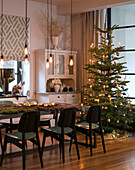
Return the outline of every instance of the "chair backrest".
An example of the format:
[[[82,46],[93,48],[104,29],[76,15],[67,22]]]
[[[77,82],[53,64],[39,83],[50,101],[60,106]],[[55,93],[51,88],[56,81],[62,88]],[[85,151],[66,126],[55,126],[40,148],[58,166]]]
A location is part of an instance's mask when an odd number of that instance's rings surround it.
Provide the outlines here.
[[[40,117],[40,112],[38,111],[29,111],[31,112],[27,112],[23,113],[23,114],[20,119],[18,130],[20,132],[25,132],[23,133],[28,132],[34,132],[38,129],[39,125]]]
[[[75,108],[67,108],[69,109],[64,109],[61,113],[59,118],[58,125],[60,127],[73,127],[75,124],[76,112]]]
[[[86,122],[89,123],[96,123],[101,121],[101,120],[102,106],[100,105],[96,106],[91,106],[88,111],[88,113],[86,117]]]
[[[33,101],[37,102],[38,105],[38,101],[35,99],[26,99],[25,98],[24,103],[27,102],[29,102],[31,104]]]
[[[6,101],[2,100],[4,101],[0,101],[0,105],[4,104],[5,105],[12,105],[13,103],[13,102],[9,100],[8,102],[8,100]]]

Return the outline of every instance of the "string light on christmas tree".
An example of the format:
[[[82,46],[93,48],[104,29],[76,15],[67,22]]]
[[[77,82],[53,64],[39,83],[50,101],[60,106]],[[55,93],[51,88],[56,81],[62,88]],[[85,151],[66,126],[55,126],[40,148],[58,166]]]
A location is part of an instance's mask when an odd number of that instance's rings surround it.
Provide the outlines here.
[[[93,48],[94,44],[92,43],[90,47]]]
[[[103,85],[103,88],[105,92],[105,85]]]
[[[91,79],[88,79],[89,83]]]
[[[98,103],[99,106],[99,99],[95,99],[94,101]]]
[[[127,102],[130,106],[130,100],[129,100]]]
[[[117,108],[117,105],[114,105],[114,108]]]
[[[111,98],[109,98],[110,102],[111,105]]]
[[[120,101],[120,106],[122,106],[123,105]]]
[[[123,114],[123,118],[124,117],[127,115]]]
[[[92,85],[90,85],[90,89],[92,92]]]
[[[103,108],[106,110],[109,108],[106,106]]]
[[[130,112],[133,110],[129,109],[129,113]]]

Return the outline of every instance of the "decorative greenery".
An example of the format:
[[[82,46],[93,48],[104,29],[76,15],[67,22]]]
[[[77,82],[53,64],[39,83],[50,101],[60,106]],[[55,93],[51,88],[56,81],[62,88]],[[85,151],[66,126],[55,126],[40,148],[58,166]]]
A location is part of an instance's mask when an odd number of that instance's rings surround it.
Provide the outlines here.
[[[15,114],[23,112],[32,111],[36,111],[39,110],[35,107],[36,108],[31,107],[33,108],[27,107],[28,108],[24,107],[26,108],[20,108],[22,107],[18,108],[20,107],[16,108],[7,108],[9,109],[4,108],[0,110],[0,114]]]
[[[124,129],[129,129],[131,128],[131,124],[133,121],[133,107],[130,102],[131,101],[126,98],[126,93],[128,89],[126,85],[129,81],[122,79],[122,78],[121,74],[128,70],[125,66],[124,67],[125,62],[116,62],[119,60],[123,58],[125,56],[119,57],[119,53],[124,47],[119,45],[119,47],[114,48],[112,32],[118,26],[114,25],[110,30],[103,30],[99,28],[95,27],[97,31],[97,34],[99,34],[101,39],[101,41],[98,45],[98,47],[94,47],[92,43],[89,50],[93,57],[93,62],[90,58],[90,63],[86,65],[84,69],[87,71],[88,75],[88,82],[84,87],[84,91],[83,95],[84,99],[84,104],[89,106],[96,105],[98,104],[103,106],[102,120],[103,128],[106,131],[111,131],[115,130],[117,132]],[[84,117],[85,115],[81,116]]]

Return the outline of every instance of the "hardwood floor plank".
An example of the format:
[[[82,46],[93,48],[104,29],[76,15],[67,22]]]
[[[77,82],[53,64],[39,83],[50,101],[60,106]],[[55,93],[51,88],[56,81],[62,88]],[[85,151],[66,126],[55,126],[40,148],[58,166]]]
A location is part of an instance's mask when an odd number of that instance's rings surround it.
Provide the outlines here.
[[[98,139],[97,148],[93,148],[93,157],[90,157],[90,149],[80,145],[79,146],[80,155],[81,159],[79,160],[78,160],[74,143],[70,154],[69,151],[69,145],[65,145],[65,159],[66,163],[62,165],[62,160],[60,155],[58,146],[56,147],[46,149],[43,153],[43,160],[44,166],[43,170],[70,170],[76,170],[81,169],[86,170],[134,170],[135,168],[135,140],[133,139],[127,139],[109,140],[105,140],[107,154],[104,154],[101,142],[102,141]],[[0,170],[21,170],[22,168],[22,158],[21,154],[16,154],[18,155],[9,156],[5,157],[3,163],[2,167],[0,167]],[[35,152],[28,152],[26,155],[26,169],[31,170],[36,170],[41,169],[38,152],[34,151]],[[14,146],[12,145],[8,145],[7,152],[19,150]],[[85,139],[82,135],[78,134],[78,140],[84,142],[84,138]],[[47,141],[47,145],[51,144],[51,141],[48,137]],[[28,148],[32,148],[33,147],[31,143],[28,143]],[[42,133],[40,133],[41,143],[42,141]],[[58,143],[56,142],[54,141],[54,143]]]

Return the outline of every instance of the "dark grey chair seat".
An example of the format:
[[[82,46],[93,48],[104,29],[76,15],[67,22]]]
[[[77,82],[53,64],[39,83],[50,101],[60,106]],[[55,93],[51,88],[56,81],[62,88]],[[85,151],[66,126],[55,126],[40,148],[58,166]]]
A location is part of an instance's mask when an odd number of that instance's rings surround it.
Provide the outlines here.
[[[44,132],[45,130],[48,131],[55,133],[60,134],[61,134],[61,127],[55,126],[56,127],[47,128],[43,128]],[[67,134],[72,132],[74,130],[72,128],[66,127],[64,129],[64,134]]]
[[[14,132],[12,133],[3,133],[4,135],[15,139],[22,140],[22,133],[20,132]],[[33,132],[27,132],[29,133],[25,133],[25,140],[28,140],[36,137],[36,134]]]

